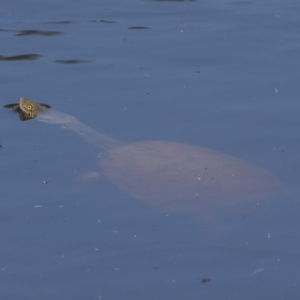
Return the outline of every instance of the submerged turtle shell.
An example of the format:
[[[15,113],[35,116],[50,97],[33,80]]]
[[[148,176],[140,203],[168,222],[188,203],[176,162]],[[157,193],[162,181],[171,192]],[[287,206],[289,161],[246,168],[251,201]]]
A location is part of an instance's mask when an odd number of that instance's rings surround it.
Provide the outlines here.
[[[189,211],[200,210],[204,203],[212,202],[214,206],[220,207],[240,201],[258,199],[272,192],[281,186],[280,180],[272,174],[257,166],[237,158],[210,149],[173,142],[159,141],[144,141],[120,146],[101,155],[99,164],[107,178],[121,189],[134,197],[147,203],[177,210],[184,210]]]

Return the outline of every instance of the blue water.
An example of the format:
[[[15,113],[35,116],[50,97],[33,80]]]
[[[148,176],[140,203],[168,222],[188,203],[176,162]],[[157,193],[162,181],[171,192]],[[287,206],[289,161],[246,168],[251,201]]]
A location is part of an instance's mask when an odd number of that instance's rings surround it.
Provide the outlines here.
[[[55,109],[70,114],[103,133],[122,141],[167,140],[202,146],[235,156],[260,166],[279,177],[285,185],[284,191],[262,203],[260,199],[231,206],[222,213],[214,214],[214,202],[203,208],[203,214],[196,216],[143,203],[122,192],[102,175],[97,164],[98,149],[87,143],[73,132],[36,121],[19,122],[17,114],[4,109],[0,110],[1,122],[0,132],[1,188],[0,219],[0,257],[1,299],[248,299],[295,299],[299,293],[299,195],[300,165],[299,120],[299,22],[300,4],[296,1],[116,1],[28,1],[3,1],[0,10],[0,86],[1,104],[17,102],[21,95],[49,104]],[[82,175],[96,170],[100,175],[96,180],[83,184]],[[202,282],[206,277],[212,281]]]

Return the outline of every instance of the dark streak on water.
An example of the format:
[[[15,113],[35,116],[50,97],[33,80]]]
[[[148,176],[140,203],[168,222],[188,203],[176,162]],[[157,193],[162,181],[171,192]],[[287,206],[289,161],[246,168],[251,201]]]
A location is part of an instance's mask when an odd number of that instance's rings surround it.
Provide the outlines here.
[[[6,56],[0,55],[0,61],[10,61],[27,60],[35,60],[41,57],[42,57],[42,55],[36,54],[23,54],[19,55],[11,56]]]
[[[58,63],[67,64],[75,64],[84,63],[88,63],[92,62],[91,60],[87,60],[71,59],[68,59],[64,60],[55,60],[54,62]]]
[[[151,29],[149,27],[141,26],[131,26],[133,27],[128,27],[128,29],[136,30],[140,30]]]
[[[18,32],[20,33],[15,34],[17,35],[15,36],[25,36],[32,35],[49,36],[54,36],[63,34],[63,32],[59,31],[49,31],[33,30],[22,30]]]
[[[92,20],[88,22],[97,23],[107,23],[114,24],[118,22],[107,20],[103,20],[99,19],[101,20],[94,19],[96,20]]]
[[[39,23],[42,24],[57,24],[61,25],[74,23],[78,23],[78,21],[66,20],[64,21],[54,21]]]
[[[63,34],[63,32],[59,31],[50,31],[34,30],[30,29],[24,30],[18,30],[4,29],[0,29],[0,32],[16,32],[15,36],[26,36],[31,35],[48,36],[55,36]]]

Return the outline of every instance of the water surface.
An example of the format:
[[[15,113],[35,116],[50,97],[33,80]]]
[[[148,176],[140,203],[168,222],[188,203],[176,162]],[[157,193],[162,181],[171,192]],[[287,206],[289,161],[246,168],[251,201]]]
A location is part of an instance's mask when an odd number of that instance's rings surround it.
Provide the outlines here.
[[[2,104],[13,102],[24,96],[49,104],[55,109],[71,114],[103,133],[122,141],[167,140],[206,147],[246,160],[267,170],[282,180],[286,188],[283,192],[265,199],[259,198],[230,206],[221,211],[212,203],[197,215],[143,203],[122,192],[104,177],[85,184],[79,179],[87,172],[98,171],[97,158],[99,151],[72,132],[35,121],[19,122],[17,114],[1,109],[1,193],[0,262],[2,287],[0,296],[4,299],[200,299],[228,298],[233,299],[274,299],[293,298],[299,294],[298,279],[299,243],[297,237],[299,200],[299,104],[298,61],[299,43],[299,4],[295,1],[149,1],[90,1],[78,1],[23,1],[4,2],[0,9],[1,67],[0,75]],[[212,281],[202,283],[206,277]]]

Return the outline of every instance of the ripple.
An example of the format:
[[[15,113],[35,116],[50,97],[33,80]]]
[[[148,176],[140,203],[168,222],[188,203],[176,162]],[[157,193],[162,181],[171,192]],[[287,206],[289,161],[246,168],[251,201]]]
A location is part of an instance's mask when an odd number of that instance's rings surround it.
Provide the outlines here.
[[[78,21],[66,20],[64,21],[54,21],[39,23],[42,24],[60,24],[64,25],[65,24],[78,23]]]
[[[15,36],[21,36],[34,35],[47,36],[51,36],[63,34],[63,32],[59,31],[52,31],[34,30],[30,29],[22,30],[4,29],[0,29],[0,32],[16,32]]]
[[[42,57],[42,55],[36,54],[20,54],[22,55],[6,56],[0,55],[0,61],[10,61],[27,60],[35,60],[41,57]]]
[[[128,29],[135,30],[140,30],[151,29],[149,27],[143,26],[130,26],[132,27],[128,27]]]
[[[64,33],[60,31],[50,31],[34,30],[21,30],[16,34],[14,35],[19,36],[23,36],[34,35],[47,36],[51,36],[60,35]]]
[[[89,60],[70,59],[65,59],[67,60],[55,60],[54,62],[58,63],[67,64],[75,64],[86,63],[93,62]]]
[[[113,24],[118,22],[114,21],[100,19],[95,19],[88,22],[97,23],[112,23]]]

